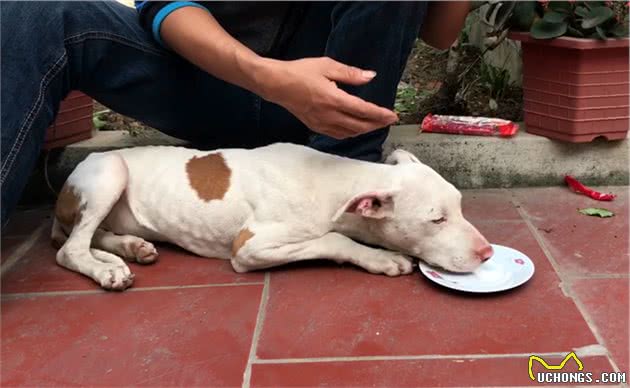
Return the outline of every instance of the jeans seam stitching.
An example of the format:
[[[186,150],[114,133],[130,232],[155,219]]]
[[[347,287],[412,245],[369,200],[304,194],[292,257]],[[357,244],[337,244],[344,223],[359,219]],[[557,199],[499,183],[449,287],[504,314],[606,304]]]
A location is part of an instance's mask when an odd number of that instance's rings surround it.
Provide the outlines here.
[[[50,82],[59,72],[67,62],[67,55],[65,51],[53,64],[41,80],[38,94],[33,105],[28,113],[19,129],[15,140],[7,158],[2,165],[2,170],[0,178],[0,184],[3,184],[12,166],[17,155],[21,149],[27,134],[30,130],[33,121],[35,117],[40,110],[43,103],[43,96]]]
[[[146,53],[149,53],[161,56],[167,56],[165,52],[155,49],[119,35],[100,31],[86,31],[66,38],[64,40],[64,44],[72,44],[81,43],[89,39],[100,39],[113,41],[124,45],[138,49]]]

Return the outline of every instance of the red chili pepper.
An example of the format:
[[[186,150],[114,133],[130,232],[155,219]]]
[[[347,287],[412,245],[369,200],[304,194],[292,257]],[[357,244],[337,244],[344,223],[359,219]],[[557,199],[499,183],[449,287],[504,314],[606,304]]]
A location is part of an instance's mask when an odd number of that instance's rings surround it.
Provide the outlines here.
[[[598,192],[585,186],[576,179],[569,175],[565,175],[565,181],[570,188],[575,192],[583,194],[592,198],[593,199],[601,201],[612,201],[616,196],[615,194],[611,194],[603,193]]]

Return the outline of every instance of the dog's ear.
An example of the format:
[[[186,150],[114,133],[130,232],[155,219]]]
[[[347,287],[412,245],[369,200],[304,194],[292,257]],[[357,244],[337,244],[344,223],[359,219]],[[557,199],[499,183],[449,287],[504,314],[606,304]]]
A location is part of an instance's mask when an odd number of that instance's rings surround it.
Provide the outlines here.
[[[344,213],[352,213],[363,217],[380,219],[392,216],[394,208],[394,198],[397,190],[391,190],[387,191],[372,191],[356,195],[349,200],[337,211],[332,220],[334,222],[338,220]]]
[[[402,149],[395,149],[386,159],[384,163],[394,165],[406,163],[421,163],[419,159],[411,153]]]

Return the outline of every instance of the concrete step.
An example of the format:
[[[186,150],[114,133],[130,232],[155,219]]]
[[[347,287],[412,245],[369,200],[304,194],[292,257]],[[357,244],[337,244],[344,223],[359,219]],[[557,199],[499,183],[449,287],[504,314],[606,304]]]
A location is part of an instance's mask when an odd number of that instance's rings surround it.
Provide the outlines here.
[[[386,144],[386,153],[397,147],[403,148],[417,155],[420,160],[432,167],[459,188],[501,188],[562,185],[564,176],[570,174],[591,185],[627,185],[629,178],[629,166],[630,144],[628,140],[609,142],[603,139],[598,139],[594,142],[577,144],[561,142],[526,133],[524,124],[520,124],[521,128],[518,134],[511,138],[503,138],[426,133],[419,133],[416,125],[395,127]]]
[[[603,140],[590,143],[574,144],[553,141],[543,137],[528,134],[521,129],[519,134],[509,139],[489,137],[420,133],[417,125],[394,126],[385,146],[386,154],[397,148],[402,148],[414,153],[425,163],[432,167],[458,188],[501,188],[562,185],[565,174],[574,175],[589,185],[628,185],[630,144],[628,140],[609,142]],[[133,137],[122,131],[101,131],[91,139],[74,144],[54,153],[48,162],[49,179],[57,190],[75,166],[91,152],[146,145],[186,145],[183,141],[155,132],[147,132],[143,136]],[[34,178],[33,187],[42,186],[43,176],[40,171]]]

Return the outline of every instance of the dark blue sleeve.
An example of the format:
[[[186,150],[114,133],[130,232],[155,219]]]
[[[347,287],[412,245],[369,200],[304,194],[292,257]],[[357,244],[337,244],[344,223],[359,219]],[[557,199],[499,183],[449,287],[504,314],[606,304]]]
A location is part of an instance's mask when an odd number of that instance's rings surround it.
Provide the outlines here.
[[[164,20],[169,14],[178,9],[184,7],[196,7],[206,9],[201,3],[188,1],[174,1],[170,2],[156,1],[135,1],[135,7],[138,13],[140,23],[146,30],[151,32],[155,40],[159,43],[164,46],[161,38],[160,31],[161,25]]]

